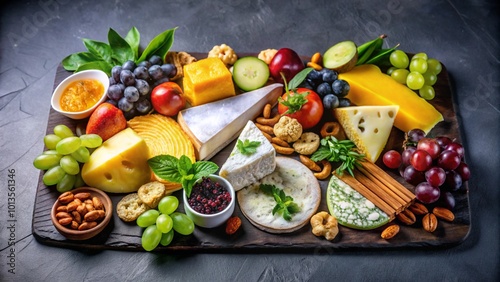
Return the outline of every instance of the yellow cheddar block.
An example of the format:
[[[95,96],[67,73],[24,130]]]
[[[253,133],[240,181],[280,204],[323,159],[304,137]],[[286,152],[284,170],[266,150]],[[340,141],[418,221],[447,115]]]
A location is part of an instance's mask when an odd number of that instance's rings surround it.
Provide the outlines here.
[[[443,115],[424,99],[407,87],[397,82],[389,76],[381,72],[377,66],[373,65],[361,65],[348,72],[339,74],[339,78],[347,81],[351,87],[347,97],[355,104],[359,106],[368,106],[399,105],[399,110],[394,121],[394,126],[403,131],[407,132],[412,129],[418,128],[427,133],[439,122],[443,120]]]
[[[197,106],[236,95],[231,73],[221,60],[218,58],[207,58],[184,66],[183,69],[184,74],[183,81],[184,94],[187,101],[193,106]]]

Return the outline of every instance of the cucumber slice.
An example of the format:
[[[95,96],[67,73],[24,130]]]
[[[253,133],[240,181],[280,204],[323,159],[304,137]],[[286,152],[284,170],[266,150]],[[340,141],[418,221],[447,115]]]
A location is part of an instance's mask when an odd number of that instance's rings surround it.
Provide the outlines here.
[[[330,69],[334,70],[340,73],[347,72],[353,68],[356,64],[358,56],[357,48],[354,42],[350,41],[343,41],[336,44],[331,47],[324,53],[323,58],[323,66]]]
[[[371,230],[387,224],[390,220],[389,216],[358,192],[342,181],[334,175],[332,175],[327,189],[327,205],[330,212],[337,220],[339,224],[350,228],[362,230]]]
[[[233,79],[237,86],[241,89],[245,91],[251,91],[260,88],[265,85],[269,78],[270,74],[269,68],[267,64],[263,61],[255,57],[249,57],[251,56],[238,59],[235,63],[233,67]]]

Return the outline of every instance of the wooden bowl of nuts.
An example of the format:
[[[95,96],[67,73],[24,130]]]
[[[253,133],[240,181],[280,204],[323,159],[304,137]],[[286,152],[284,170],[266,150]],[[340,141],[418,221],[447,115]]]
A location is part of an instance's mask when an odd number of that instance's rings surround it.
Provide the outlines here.
[[[70,240],[87,240],[99,234],[109,223],[112,215],[112,204],[111,200],[107,194],[99,189],[88,187],[82,187],[60,194],[53,206],[51,212],[51,218],[54,225],[58,232]]]

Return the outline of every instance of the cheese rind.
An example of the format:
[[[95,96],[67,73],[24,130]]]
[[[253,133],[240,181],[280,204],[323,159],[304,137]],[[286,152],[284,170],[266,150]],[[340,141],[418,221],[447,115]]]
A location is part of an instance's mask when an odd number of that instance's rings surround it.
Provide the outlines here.
[[[275,149],[267,139],[251,120],[247,124],[241,133],[238,139],[244,142],[247,140],[260,142],[256,149],[256,152],[250,155],[245,155],[240,152],[236,144],[234,147],[225,163],[222,166],[220,170],[219,175],[227,179],[232,185],[236,192],[244,187],[254,183],[273,172],[276,166],[276,160],[275,162],[276,153]]]
[[[276,104],[278,98],[282,93],[283,84],[272,84],[262,88],[218,101],[182,110],[178,115],[178,122],[182,128],[188,135],[193,143],[196,151],[196,156],[198,160],[209,159],[238,137],[239,133],[246,124],[248,120],[253,120],[261,113],[263,108],[267,103]]]
[[[370,161],[375,162],[380,155],[386,144],[393,126],[395,118],[398,112],[399,106],[394,105],[388,106],[362,106],[338,108],[334,109],[334,114],[337,119],[343,128],[347,137],[354,142],[357,147]]]

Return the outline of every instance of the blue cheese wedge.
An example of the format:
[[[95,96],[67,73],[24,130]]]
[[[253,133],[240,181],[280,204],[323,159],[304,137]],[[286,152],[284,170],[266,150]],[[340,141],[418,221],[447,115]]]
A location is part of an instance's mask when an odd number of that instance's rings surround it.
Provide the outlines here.
[[[278,98],[282,93],[283,84],[272,84],[256,90],[237,95],[232,97],[194,107],[192,107],[182,110],[178,115],[178,122],[194,144],[197,159],[202,160],[209,159],[229,144],[236,139],[248,120],[253,120],[261,113],[264,106],[269,103],[273,105],[276,104]]]
[[[244,187],[254,183],[273,172],[276,166],[276,151],[272,145],[252,121],[248,121],[240,135],[237,142],[225,163],[222,166],[220,170],[219,175],[227,179],[233,186],[236,192]],[[244,154],[239,150],[237,145],[239,141],[243,142],[248,141],[253,142],[258,142],[254,153],[248,154]]]
[[[346,135],[369,160],[373,162],[377,160],[385,146],[390,135],[399,106],[395,105],[387,106],[360,106],[336,108],[333,113],[344,130]]]

